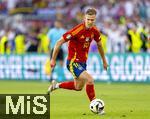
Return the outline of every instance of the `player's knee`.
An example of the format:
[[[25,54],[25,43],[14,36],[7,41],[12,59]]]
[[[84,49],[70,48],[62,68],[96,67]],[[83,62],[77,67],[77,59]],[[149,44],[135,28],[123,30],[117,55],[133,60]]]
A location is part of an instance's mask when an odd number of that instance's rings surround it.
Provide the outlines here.
[[[80,91],[84,88],[80,86],[79,86],[77,86],[75,87],[76,91]]]
[[[83,89],[81,88],[76,88],[76,91],[81,91]]]
[[[88,79],[87,82],[87,84],[91,85],[94,84],[94,80],[92,79]]]

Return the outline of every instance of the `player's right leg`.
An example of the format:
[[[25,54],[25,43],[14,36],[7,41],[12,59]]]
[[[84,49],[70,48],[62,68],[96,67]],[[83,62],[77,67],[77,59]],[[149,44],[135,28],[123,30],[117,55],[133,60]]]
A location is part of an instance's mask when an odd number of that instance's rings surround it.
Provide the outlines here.
[[[47,94],[48,94],[55,90],[59,88],[65,89],[78,91],[82,90],[83,86],[84,88],[85,82],[86,81],[78,79],[74,79],[74,81],[68,81],[59,83],[54,80],[52,82],[48,89]]]
[[[82,90],[83,86],[84,88],[85,82],[85,78],[78,78],[83,71],[85,71],[86,67],[86,64],[80,64],[68,61],[67,63],[67,67],[68,69],[72,74],[74,78],[74,81],[72,81],[62,82],[58,84],[58,83],[55,82],[57,81],[53,81],[51,85],[49,86],[48,93],[49,93],[58,88],[61,88],[70,90],[74,90],[78,91]]]

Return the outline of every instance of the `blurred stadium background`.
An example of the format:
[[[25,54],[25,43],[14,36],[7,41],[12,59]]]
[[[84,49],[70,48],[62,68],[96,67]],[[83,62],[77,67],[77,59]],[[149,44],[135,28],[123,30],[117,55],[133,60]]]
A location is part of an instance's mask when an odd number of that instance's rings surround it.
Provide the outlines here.
[[[131,119],[147,119],[150,117],[149,110],[150,112],[149,103],[150,98],[148,93],[150,89],[149,87],[150,77],[150,0],[80,0],[80,2],[76,0],[0,0],[0,85],[0,93],[28,93],[45,93],[49,84],[48,81],[51,77],[45,74],[44,69],[45,62],[49,57],[50,47],[49,49],[50,43],[47,35],[48,31],[52,29],[56,20],[61,20],[63,23],[63,27],[67,30],[83,21],[83,14],[86,9],[91,6],[96,8],[98,12],[96,23],[101,33],[102,42],[109,66],[108,72],[103,71],[102,63],[98,54],[95,42],[92,43],[90,47],[90,52],[88,60],[88,71],[94,78],[98,82],[108,82],[106,83],[96,83],[96,88],[97,96],[105,100],[106,106],[106,112],[109,114],[104,117],[107,119],[113,118],[118,119],[122,118]],[[89,111],[88,107],[89,103],[86,99],[84,92],[74,92],[64,91],[63,93],[58,91],[55,95],[51,96],[51,119],[66,119],[66,117],[70,119],[80,119],[78,118],[86,119],[88,118],[93,119],[100,118],[87,111]],[[57,65],[52,76],[55,79],[59,81],[69,80],[73,79],[71,75],[67,70],[64,61],[64,67],[63,67],[66,79],[61,78],[58,80],[58,76],[60,76],[61,71],[58,70],[58,66]],[[63,46],[63,48],[66,57],[67,53],[67,44]],[[77,100],[73,100],[70,104],[65,102],[70,102],[70,97],[74,98],[75,95]],[[120,83],[111,83],[112,82],[122,82]]]
[[[50,44],[49,40],[47,36],[47,32],[54,26],[55,19],[63,21],[63,27],[67,30],[79,23],[83,21],[83,14],[86,9],[91,6],[95,7],[98,12],[97,19],[96,23],[101,32],[103,45],[110,66],[108,72],[103,71],[100,59],[98,55],[95,42],[91,43],[90,52],[88,63],[88,69],[90,73],[94,76],[95,80],[102,81],[131,81],[146,82],[150,80],[150,41],[148,41],[150,33],[150,0],[136,0],[132,1],[128,0],[81,0],[79,2],[75,0],[60,0],[62,1],[54,0],[0,0],[0,79],[22,79],[42,80],[46,81],[50,78],[43,72],[44,64],[47,58],[50,51]],[[67,80],[71,79],[71,75],[66,69],[64,64],[64,69]],[[55,80],[59,74],[56,66],[56,70],[53,76]],[[67,46],[62,47],[67,55]]]

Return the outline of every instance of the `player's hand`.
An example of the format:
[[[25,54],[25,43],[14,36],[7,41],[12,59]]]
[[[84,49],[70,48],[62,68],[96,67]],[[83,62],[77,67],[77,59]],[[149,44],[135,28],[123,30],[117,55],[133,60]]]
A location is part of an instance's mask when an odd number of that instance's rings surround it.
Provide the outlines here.
[[[103,68],[107,71],[108,66],[107,62],[103,62]]]
[[[56,63],[56,61],[52,59],[51,58],[50,65],[52,69],[55,67]]]

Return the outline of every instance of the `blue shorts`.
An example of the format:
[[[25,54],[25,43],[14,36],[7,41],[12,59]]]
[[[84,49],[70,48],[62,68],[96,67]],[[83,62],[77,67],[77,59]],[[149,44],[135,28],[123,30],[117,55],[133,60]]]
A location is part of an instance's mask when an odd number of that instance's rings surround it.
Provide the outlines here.
[[[72,74],[74,78],[78,78],[82,72],[86,70],[86,65],[87,67],[86,63],[70,62],[72,61],[68,60],[67,61],[67,67],[68,69]]]

